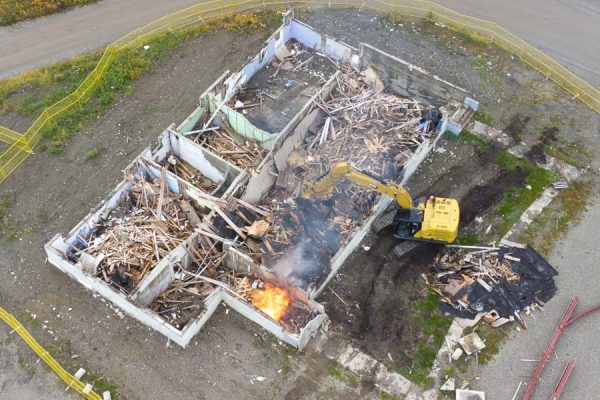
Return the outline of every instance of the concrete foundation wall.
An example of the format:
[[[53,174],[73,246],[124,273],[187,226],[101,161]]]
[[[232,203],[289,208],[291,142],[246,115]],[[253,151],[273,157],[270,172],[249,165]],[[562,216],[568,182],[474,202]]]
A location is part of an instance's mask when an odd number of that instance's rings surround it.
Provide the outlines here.
[[[402,96],[418,100],[425,103],[439,107],[452,100],[462,103],[467,95],[465,90],[446,81],[412,64],[386,53],[371,46],[364,43],[360,45],[361,67],[361,71],[371,66],[378,72],[386,87],[394,91]]]
[[[62,241],[62,238],[57,236],[45,246],[46,252],[49,262],[85,287],[97,293],[121,309],[127,314],[154,330],[159,332],[184,348],[192,337],[186,337],[156,314],[149,310],[138,306],[131,301],[124,295],[111,287],[102,280],[86,274],[79,268],[66,260],[63,254],[51,245],[56,241]]]
[[[181,263],[182,267],[184,268],[190,265],[191,259],[184,243],[176,248],[160,261],[144,279],[140,283],[131,295],[131,299],[141,305],[146,306],[150,304],[163,292],[168,288],[175,279],[175,272],[174,268],[177,263]]]
[[[199,171],[208,178],[220,184],[211,194],[218,197],[225,197],[236,184],[247,179],[244,171],[200,146],[184,136],[175,132],[171,129],[167,129],[159,138],[159,145],[149,152],[145,151],[142,156],[146,155],[151,160],[162,166],[168,158],[169,154],[173,154],[186,162]]]

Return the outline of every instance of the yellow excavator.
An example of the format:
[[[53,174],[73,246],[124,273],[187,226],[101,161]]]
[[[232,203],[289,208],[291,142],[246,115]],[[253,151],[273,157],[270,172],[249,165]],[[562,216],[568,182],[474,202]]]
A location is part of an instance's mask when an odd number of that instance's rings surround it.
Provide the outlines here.
[[[356,167],[347,162],[341,162],[332,167],[331,170],[313,182],[307,182],[302,197],[310,199],[316,196],[327,196],[333,194],[333,190],[337,182],[344,178],[364,187],[394,198],[397,204],[396,209],[387,212],[373,223],[374,229],[377,233],[393,223],[394,235],[399,238],[416,241],[422,241],[444,243],[452,243],[457,235],[460,211],[457,200],[430,196],[425,202],[415,202],[405,188],[400,185],[388,182],[374,174]],[[416,246],[410,244],[394,249],[397,257]]]

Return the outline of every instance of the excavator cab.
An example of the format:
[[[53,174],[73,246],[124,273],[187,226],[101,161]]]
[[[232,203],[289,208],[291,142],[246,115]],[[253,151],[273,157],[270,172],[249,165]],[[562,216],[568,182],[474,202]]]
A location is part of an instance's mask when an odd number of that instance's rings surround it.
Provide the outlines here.
[[[417,209],[406,209],[398,208],[395,214],[393,223],[395,227],[394,234],[396,237],[404,239],[412,239],[421,229],[423,218],[423,214]]]
[[[423,216],[421,227],[422,228],[412,236],[416,239],[432,240],[441,242],[452,243],[456,238],[458,232],[459,218],[460,213],[458,201],[454,199],[436,197],[431,196],[424,205],[419,205],[419,209]]]

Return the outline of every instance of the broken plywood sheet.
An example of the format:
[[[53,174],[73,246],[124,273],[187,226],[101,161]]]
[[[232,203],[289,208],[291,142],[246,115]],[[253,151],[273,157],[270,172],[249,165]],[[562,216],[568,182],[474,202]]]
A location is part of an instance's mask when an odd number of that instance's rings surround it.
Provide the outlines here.
[[[485,348],[485,343],[481,339],[478,334],[474,332],[465,336],[464,336],[458,340],[459,343],[466,353],[467,355],[471,355]]]

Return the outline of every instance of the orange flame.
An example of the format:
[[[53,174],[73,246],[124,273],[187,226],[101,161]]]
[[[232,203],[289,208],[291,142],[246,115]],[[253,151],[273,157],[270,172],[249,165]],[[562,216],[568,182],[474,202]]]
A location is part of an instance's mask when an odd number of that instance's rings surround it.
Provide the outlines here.
[[[255,289],[250,294],[251,301],[253,305],[276,321],[281,319],[285,314],[290,303],[290,299],[288,291],[269,283],[266,283],[262,289]]]

